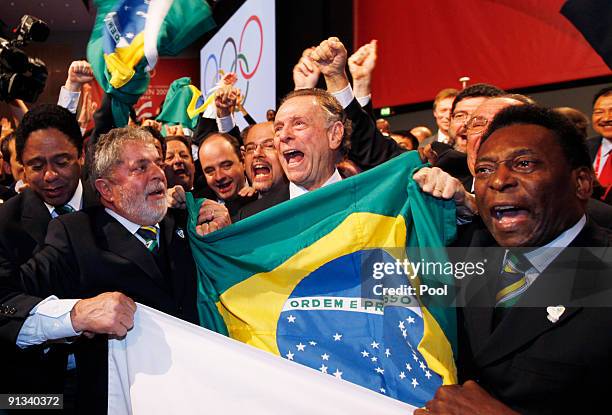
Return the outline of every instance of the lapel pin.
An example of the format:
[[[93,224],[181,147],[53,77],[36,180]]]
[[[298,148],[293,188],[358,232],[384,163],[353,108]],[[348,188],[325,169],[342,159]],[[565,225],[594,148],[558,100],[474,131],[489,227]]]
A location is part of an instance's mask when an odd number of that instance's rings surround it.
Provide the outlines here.
[[[559,319],[565,311],[565,307],[561,305],[557,306],[550,306],[546,309],[548,314],[547,316],[548,320],[554,323],[558,322]]]
[[[179,237],[183,239],[185,238],[184,233],[182,228],[178,228],[176,231],[176,233]]]

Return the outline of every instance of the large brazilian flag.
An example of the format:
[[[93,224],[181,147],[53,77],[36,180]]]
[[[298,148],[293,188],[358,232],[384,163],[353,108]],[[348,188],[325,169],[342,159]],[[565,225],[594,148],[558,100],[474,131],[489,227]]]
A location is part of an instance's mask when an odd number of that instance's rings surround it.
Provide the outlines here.
[[[452,289],[452,277],[415,273],[413,267],[407,272],[396,265],[407,260],[417,263],[446,261],[443,246],[455,236],[455,210],[453,202],[439,200],[423,194],[411,176],[421,165],[417,152],[409,152],[374,169],[283,203],[202,238],[194,232],[199,203],[188,194],[189,235],[198,270],[198,305],[202,325],[238,340],[335,377],[355,383],[415,406],[421,406],[431,399],[439,385],[456,383],[456,371],[453,358],[456,329],[454,308],[421,293],[420,286]],[[397,291],[408,286],[415,287],[415,293]],[[383,292],[383,288],[396,290]]]
[[[97,16],[87,49],[88,60],[92,66],[96,79],[102,88],[112,99],[112,110],[115,126],[126,126],[130,108],[147,89],[150,79],[149,73],[155,66],[159,56],[176,55],[206,32],[215,27],[211,9],[206,0],[95,0]]]

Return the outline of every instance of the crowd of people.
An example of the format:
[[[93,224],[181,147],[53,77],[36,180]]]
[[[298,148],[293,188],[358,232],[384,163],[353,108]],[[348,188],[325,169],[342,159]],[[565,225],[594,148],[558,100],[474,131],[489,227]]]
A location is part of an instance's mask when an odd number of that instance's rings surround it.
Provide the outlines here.
[[[499,246],[507,253],[496,264],[498,274],[462,287],[467,306],[459,311],[459,385],[443,386],[418,414],[529,413],[561,413],[591,410],[605,404],[612,337],[606,329],[612,322],[612,308],[586,306],[579,299],[609,289],[611,259],[588,251],[589,247],[610,247],[612,223],[612,86],[601,90],[593,99],[592,126],[599,136],[586,139],[586,116],[570,108],[546,109],[527,96],[508,93],[493,85],[475,84],[460,90],[445,87],[435,97],[432,110],[438,129],[434,134],[424,125],[393,132],[386,120],[373,117],[370,86],[376,63],[376,40],[364,45],[349,57],[342,41],[333,37],[305,50],[292,71],[295,87],[261,123],[248,116],[250,126],[239,132],[233,112],[247,114],[230,74],[222,79],[215,98],[216,118],[201,117],[190,137],[181,128],[146,119],[141,125],[113,126],[107,97],[95,117],[96,128],[84,134],[76,116],[81,88],[94,77],[85,61],[73,62],[56,105],[43,104],[21,110],[16,131],[3,124],[0,223],[0,343],[7,373],[0,382],[0,392],[65,392],[67,408],[79,412],[106,413],[107,336],[125,336],[132,326],[136,301],[197,324],[195,267],[186,233],[186,191],[205,199],[199,210],[197,231],[202,236],[282,203],[375,167],[407,151],[417,151],[426,166],[413,175],[425,194],[457,202],[458,246]],[[564,306],[556,321],[547,318],[545,306],[521,307],[521,302],[546,292],[546,306]],[[579,246],[588,250],[576,257],[566,253]],[[322,76],[326,89],[315,88]]]

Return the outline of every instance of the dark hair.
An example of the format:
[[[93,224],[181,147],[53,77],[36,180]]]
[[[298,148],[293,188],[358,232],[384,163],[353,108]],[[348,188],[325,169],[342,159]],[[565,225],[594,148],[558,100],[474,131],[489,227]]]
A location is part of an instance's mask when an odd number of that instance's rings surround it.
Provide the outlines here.
[[[193,162],[193,155],[191,151],[191,145],[192,143],[190,138],[186,136],[178,135],[174,135],[176,136],[166,136],[165,138],[166,148],[164,151],[164,159],[167,148],[167,143],[173,141],[178,141],[184,144],[186,147],[190,157]]]
[[[596,102],[599,98],[603,96],[607,96],[612,94],[612,86],[608,86],[600,90],[595,94],[593,99],[592,106],[594,106]]]
[[[583,136],[586,140],[587,133],[587,129],[589,125],[589,118],[582,112],[574,108],[570,107],[559,107],[552,109],[556,112],[566,117],[575,125],[578,130]]]
[[[29,137],[32,132],[43,129],[55,128],[67,136],[68,140],[76,147],[78,156],[82,154],[83,138],[75,114],[60,106],[53,104],[40,104],[29,110],[24,116],[16,131],[16,153],[18,161],[22,162],[22,157],[24,148]]]
[[[506,94],[506,92],[499,88],[495,86],[487,84],[482,83],[478,83],[467,87],[461,91],[459,93],[455,98],[452,104],[451,109],[451,116],[454,112],[455,108],[458,103],[464,99],[470,98],[483,97],[498,97]]]
[[[419,145],[419,143],[417,137],[408,130],[396,130],[398,131],[393,131],[392,134],[394,134],[402,136],[410,140],[413,149],[417,149]]]
[[[243,159],[242,153],[240,148],[240,144],[237,138],[227,133],[216,132],[212,132],[207,134],[200,143],[198,149],[198,154],[203,144],[210,138],[214,136],[220,136],[224,138],[232,147],[236,155],[241,162]]]
[[[10,133],[1,140],[0,149],[0,153],[1,153],[4,160],[8,163],[10,162],[11,154],[11,152],[9,146],[10,142],[15,140],[15,135],[14,133]]]
[[[148,125],[150,126],[139,127],[142,129],[147,132],[151,134],[155,140],[156,140],[161,144],[162,152],[162,158],[165,159],[166,149],[166,138],[164,138],[160,131],[155,128],[155,127]]]
[[[481,145],[496,131],[502,128],[514,125],[536,125],[547,129],[553,132],[561,149],[572,169],[580,167],[585,167],[592,168],[589,155],[584,138],[572,122],[562,115],[550,109],[533,105],[519,105],[505,108],[498,113],[494,118],[482,138]]]

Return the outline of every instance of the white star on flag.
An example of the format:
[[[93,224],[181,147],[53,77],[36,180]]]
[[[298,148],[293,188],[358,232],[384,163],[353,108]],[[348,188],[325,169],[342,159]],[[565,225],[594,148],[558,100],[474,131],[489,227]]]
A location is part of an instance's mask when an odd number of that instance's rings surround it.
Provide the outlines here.
[[[327,374],[327,371],[328,367],[324,365],[322,365],[319,369],[321,372]]]
[[[404,372],[402,370],[399,375],[400,379],[404,379],[406,376]]]
[[[334,337],[333,335],[334,341],[340,341],[342,337],[342,335],[338,333],[335,333]]]
[[[424,370],[426,369],[426,366],[421,360],[419,365],[420,367],[420,368]]]
[[[296,347],[298,351],[304,351],[306,345],[305,345],[300,342]]]
[[[369,357],[369,352],[368,352],[365,350],[361,352],[362,356],[365,357]]]
[[[413,378],[411,384],[412,382],[413,388],[415,388],[419,385],[418,380],[417,382],[416,378]]]
[[[289,315],[287,318],[288,322],[291,323],[295,323],[296,317],[292,315]]]
[[[323,353],[325,354],[321,355],[322,360],[327,360],[325,361],[329,360],[329,355],[327,353]]]
[[[289,351],[286,355],[287,359],[289,360],[293,360],[294,355],[293,353]]]
[[[390,349],[387,348],[385,352],[386,357],[389,357],[391,354]]]
[[[384,369],[383,369],[379,367],[378,366],[375,370],[377,373],[384,374]]]
[[[429,370],[426,370],[425,375],[429,380],[432,376]]]
[[[318,344],[314,341],[310,341],[309,343],[311,346],[315,346]]]
[[[404,329],[405,329],[404,323],[403,321],[399,321],[399,325],[398,327],[403,330]]]
[[[408,371],[412,371],[412,368],[410,364],[408,363],[406,363],[406,368]]]
[[[411,316],[410,316],[405,320],[407,320],[409,324],[413,324],[415,323],[415,319]]]
[[[336,369],[336,370],[333,374],[336,378],[341,379],[342,379],[342,374],[344,373],[338,370],[340,369]]]
[[[378,343],[374,341],[374,342],[371,343],[371,345],[374,349],[378,349],[379,347],[379,343]]]
[[[377,362],[377,356],[376,358],[375,356],[371,358],[372,363],[373,362]]]

